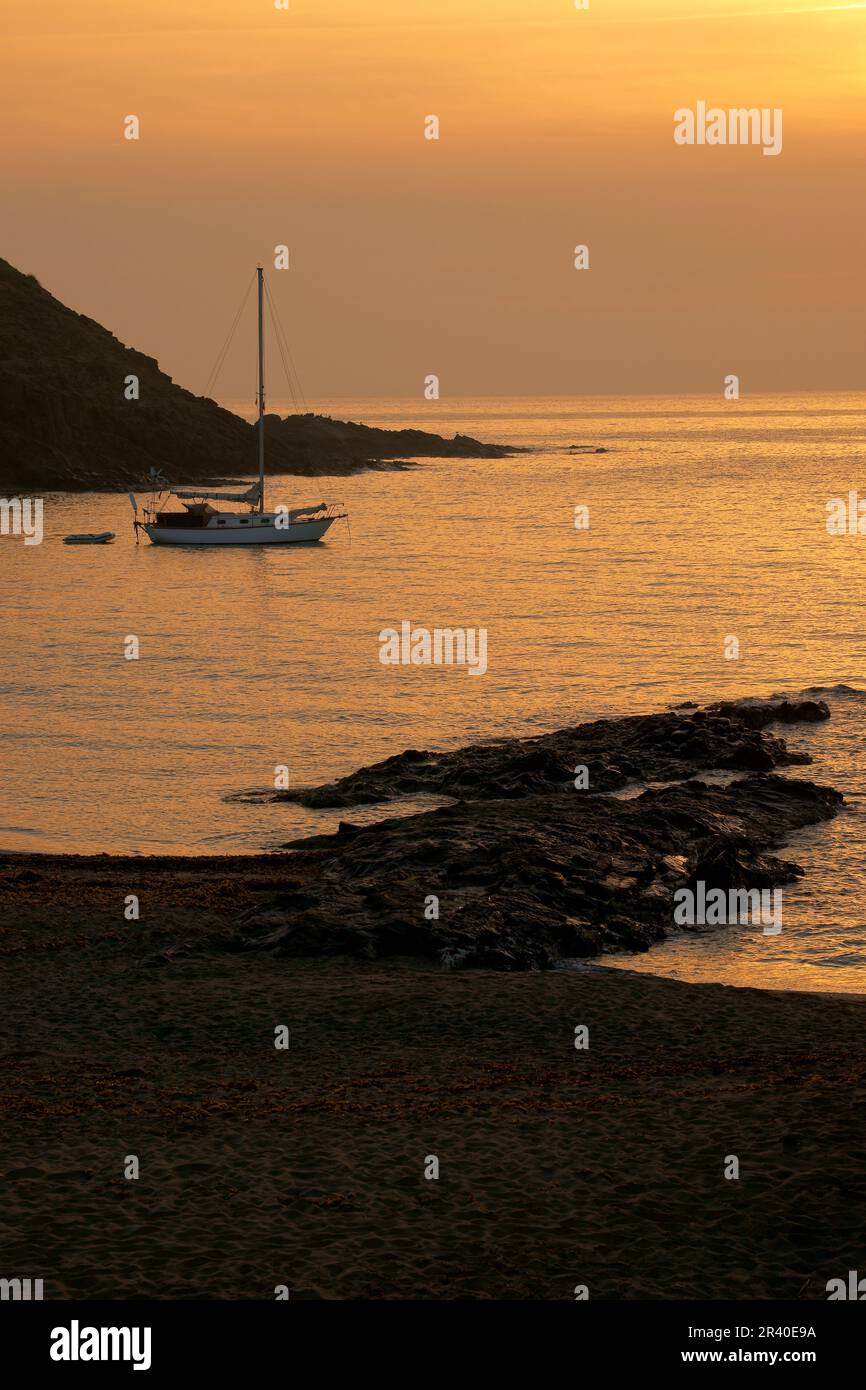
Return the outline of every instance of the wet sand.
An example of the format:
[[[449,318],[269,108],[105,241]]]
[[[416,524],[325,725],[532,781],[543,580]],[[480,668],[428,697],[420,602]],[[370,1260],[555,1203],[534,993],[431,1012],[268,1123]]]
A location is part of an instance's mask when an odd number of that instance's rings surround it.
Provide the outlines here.
[[[861,1266],[866,1179],[862,1157],[866,1094],[866,1003],[859,999],[695,986],[614,971],[544,972],[445,971],[419,960],[288,959],[228,949],[236,916],[279,882],[281,859],[139,860],[0,855],[0,1035],[2,1276],[44,1278],[46,1298],[269,1298],[284,1284],[294,1298],[571,1299],[581,1283],[593,1298],[824,1299],[826,1281]],[[141,920],[123,920],[126,894],[141,894]],[[274,1028],[290,1028],[289,1050],[274,1049]],[[578,1025],[589,1027],[589,1050],[573,1047]],[[140,1178],[123,1178],[128,1155],[139,1158]],[[723,1176],[729,1155],[739,1158],[739,1180]],[[439,1158],[439,1180],[423,1177],[430,1155]]]

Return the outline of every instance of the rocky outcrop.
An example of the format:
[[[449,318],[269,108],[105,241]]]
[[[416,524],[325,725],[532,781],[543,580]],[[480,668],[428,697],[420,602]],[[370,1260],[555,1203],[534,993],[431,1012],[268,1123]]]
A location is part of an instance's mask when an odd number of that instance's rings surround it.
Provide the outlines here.
[[[580,764],[587,768],[589,793],[614,792],[633,782],[667,782],[687,779],[704,768],[758,772],[810,762],[808,755],[788,750],[784,741],[760,732],[775,719],[791,720],[782,706],[766,702],[676,710],[662,714],[599,720],[533,738],[500,740],[444,753],[410,749],[325,786],[268,792],[254,799],[293,801],[312,808],[340,807],[389,801],[405,795],[430,794],[469,800],[490,800],[563,789],[574,782],[574,769]],[[822,702],[800,702],[801,719],[829,718],[829,708]]]
[[[154,359],[125,346],[97,323],[63,305],[29,276],[0,259],[0,494],[7,496],[48,491],[140,489],[154,467],[173,482],[204,483],[251,476],[257,469],[256,427],[208,399],[198,397],[174,383]],[[267,472],[315,475],[353,473],[369,467],[406,467],[405,457],[503,457],[513,451],[504,446],[485,445],[457,434],[451,441],[419,430],[382,431],[309,414],[267,418]],[[139,379],[139,400],[125,400],[124,383],[131,374]]]
[[[825,701],[808,699],[792,701],[782,696],[766,701],[717,702],[709,707],[708,712],[734,718],[754,729],[762,729],[772,722],[792,723],[805,722],[821,722],[830,718],[830,710]]]
[[[337,471],[370,467],[385,461],[399,461],[406,467],[404,460],[423,457],[478,458],[497,459],[522,451],[509,446],[487,445],[469,436],[456,434],[450,439],[418,429],[387,430],[310,414],[284,417],[266,416],[267,448],[275,447],[281,455],[288,450],[296,466],[293,471],[304,472],[321,467],[323,459],[335,459],[342,465]]]
[[[603,952],[645,950],[673,930],[673,892],[701,881],[709,888],[770,888],[796,878],[803,870],[771,854],[792,830],[835,816],[843,797],[832,789],[776,774],[772,768],[811,761],[751,724],[757,705],[600,721],[529,740],[510,740],[439,755],[409,751],[325,788],[293,794],[307,805],[344,805],[431,790],[460,798],[456,804],[364,827],[343,823],[335,835],[297,842],[280,890],[244,915],[234,945],[289,956],[347,953],[363,956],[421,955],[445,965],[524,969],[548,967],[561,957],[596,956]],[[760,766],[762,771],[722,786],[695,780],[697,770]],[[634,779],[669,783],[629,798],[605,795]],[[572,771],[579,762],[590,769],[590,787],[577,789]],[[430,918],[430,897],[438,899],[438,915]]]

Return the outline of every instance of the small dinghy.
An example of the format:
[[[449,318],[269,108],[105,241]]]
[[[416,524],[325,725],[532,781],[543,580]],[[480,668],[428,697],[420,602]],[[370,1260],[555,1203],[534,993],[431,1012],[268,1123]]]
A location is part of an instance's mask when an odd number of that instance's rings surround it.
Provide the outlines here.
[[[63,543],[68,545],[75,544],[106,544],[112,542],[115,537],[115,533],[109,532],[102,533],[82,534],[75,534],[67,536],[63,538]]]

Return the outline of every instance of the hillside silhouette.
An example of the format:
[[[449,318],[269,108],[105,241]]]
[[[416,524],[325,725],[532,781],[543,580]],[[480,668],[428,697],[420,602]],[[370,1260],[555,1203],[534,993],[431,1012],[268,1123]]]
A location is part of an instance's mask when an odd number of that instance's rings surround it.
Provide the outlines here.
[[[5,495],[52,490],[107,490],[140,487],[155,468],[173,483],[200,483],[251,476],[258,470],[255,426],[209,399],[194,395],[173,381],[153,358],[123,344],[99,323],[63,305],[34,279],[0,258],[0,489]],[[503,457],[515,450],[456,435],[451,441],[421,430],[381,430],[314,414],[266,417],[267,473],[345,474],[373,467],[398,467],[410,457]],[[139,381],[139,400],[125,399],[125,380],[133,374]]]

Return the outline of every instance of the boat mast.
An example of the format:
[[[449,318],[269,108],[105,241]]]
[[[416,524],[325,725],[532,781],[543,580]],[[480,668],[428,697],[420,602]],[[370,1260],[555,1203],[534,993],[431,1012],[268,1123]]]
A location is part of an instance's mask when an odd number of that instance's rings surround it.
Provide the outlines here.
[[[264,417],[265,407],[264,384],[263,335],[263,269],[260,264],[257,269],[258,305],[258,448],[259,470],[259,513],[264,511]]]

